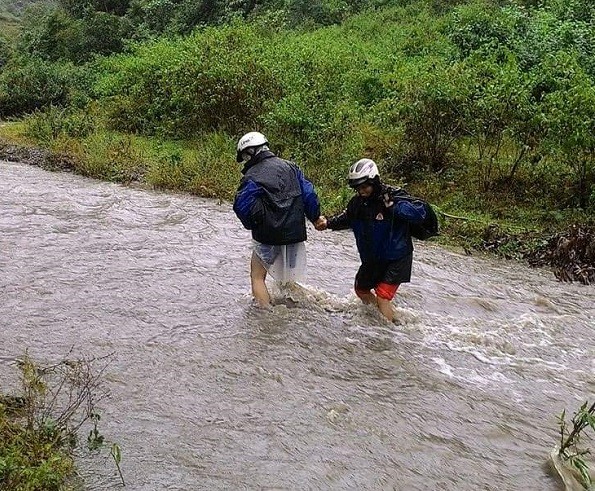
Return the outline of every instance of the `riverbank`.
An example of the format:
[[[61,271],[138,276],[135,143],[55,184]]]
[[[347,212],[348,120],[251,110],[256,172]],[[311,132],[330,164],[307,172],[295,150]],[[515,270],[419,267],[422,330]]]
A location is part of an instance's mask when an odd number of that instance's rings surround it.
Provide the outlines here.
[[[0,489],[7,490],[40,491],[84,490],[84,484],[76,469],[74,454],[76,449],[83,447],[80,437],[89,420],[91,428],[85,446],[90,450],[98,450],[104,445],[104,438],[98,431],[99,416],[95,406],[107,393],[101,388],[103,368],[96,372],[92,364],[98,360],[80,359],[65,359],[57,363],[48,364],[35,361],[26,352],[13,363],[19,372],[20,385],[8,391],[6,386],[0,387]]]
[[[499,211],[505,204],[495,203],[492,209],[478,214],[477,210],[460,208],[461,198],[456,196],[459,191],[450,184],[434,178],[413,183],[407,188],[413,194],[425,197],[435,206],[441,225],[441,235],[431,240],[447,247],[461,249],[467,254],[490,254],[510,260],[521,261],[532,266],[550,269],[559,281],[576,281],[586,284],[595,283],[595,228],[592,218],[576,213],[566,216],[559,214],[552,221],[544,220],[541,210],[539,218],[531,208],[508,204],[509,212],[503,219],[496,218]],[[222,172],[221,165],[211,176],[195,179],[188,185],[181,185],[180,174],[184,174],[184,152],[193,150],[176,147],[176,143],[149,142],[145,139],[135,141],[129,136],[110,139],[103,151],[82,144],[78,146],[56,142],[46,148],[34,144],[23,135],[16,124],[16,131],[8,125],[0,129],[0,158],[34,165],[49,171],[72,172],[95,178],[154,189],[188,192],[196,195],[227,200],[232,199],[240,170],[228,165]],[[331,186],[327,179],[319,184],[313,178],[319,192],[324,213],[332,213],[340,210],[350,195],[340,181]],[[92,152],[104,161],[99,165],[88,161]],[[450,210],[453,200],[458,203],[455,213]]]
[[[70,481],[75,474],[75,467],[71,447],[63,438],[60,431],[52,428],[29,426],[27,422],[27,401],[25,397],[0,394],[0,461],[2,465],[0,473],[0,488],[5,489],[18,489],[50,491],[64,489],[64,483]],[[77,489],[73,487],[68,489]]]

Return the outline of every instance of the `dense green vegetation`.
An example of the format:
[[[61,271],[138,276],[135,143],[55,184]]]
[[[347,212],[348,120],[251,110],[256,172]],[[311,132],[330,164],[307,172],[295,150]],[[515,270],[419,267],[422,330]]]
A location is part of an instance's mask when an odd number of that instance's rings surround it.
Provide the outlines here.
[[[595,209],[595,6],[588,0],[501,1],[473,0],[466,2],[431,0],[279,0],[234,2],[170,0],[60,0],[55,3],[41,3],[23,11],[19,39],[0,46],[0,116],[21,119],[21,125],[2,129],[6,137],[19,133],[31,142],[70,156],[81,173],[124,182],[140,179],[153,186],[231,198],[240,173],[233,161],[233,146],[240,134],[257,128],[268,136],[277,152],[300,163],[319,188],[327,212],[342,207],[349,195],[344,185],[345,168],[354,160],[366,155],[378,161],[387,179],[404,183],[436,204],[444,217],[458,215],[469,219],[444,219],[446,235],[474,246],[483,239],[487,224],[495,224],[507,233],[557,231],[574,222],[589,223]]]
[[[66,359],[56,364],[42,366],[26,354],[18,363],[21,375],[21,387],[17,393],[0,392],[0,489],[19,491],[58,491],[82,489],[81,479],[76,476],[73,457],[73,449],[78,446],[79,431],[86,422],[93,422],[87,441],[89,449],[97,450],[104,445],[104,438],[98,431],[99,416],[96,410],[96,404],[105,394],[101,388],[100,378],[103,368],[96,372],[94,365],[97,360],[77,359]],[[111,450],[116,447],[119,457],[119,447],[115,443]],[[115,462],[119,471],[119,461]]]
[[[595,4],[590,0],[230,0],[73,0],[0,2],[0,117],[13,123],[0,126],[0,136],[7,140],[51,149],[54,163],[86,175],[125,183],[139,181],[158,188],[180,190],[213,197],[231,199],[240,176],[233,147],[243,133],[257,129],[267,134],[276,152],[299,163],[316,185],[327,213],[340,209],[350,196],[344,177],[349,164],[365,155],[378,161],[385,180],[408,185],[409,190],[432,201],[441,213],[444,239],[469,247],[485,246],[510,258],[547,243],[546,237],[575,223],[593,224],[595,213]],[[72,471],[68,441],[61,432],[32,420],[23,426],[0,400],[0,483],[24,483],[22,489],[57,489]],[[580,227],[568,243],[582,243],[583,278],[594,277],[595,252]]]

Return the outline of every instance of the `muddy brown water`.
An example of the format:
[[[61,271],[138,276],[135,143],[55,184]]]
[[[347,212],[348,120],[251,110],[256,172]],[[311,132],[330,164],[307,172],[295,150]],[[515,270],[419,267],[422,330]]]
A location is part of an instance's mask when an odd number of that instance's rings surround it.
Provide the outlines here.
[[[558,442],[557,416],[565,407],[570,414],[593,393],[595,306],[594,287],[558,283],[550,272],[512,263],[460,255],[427,243],[417,243],[412,284],[403,285],[395,300],[400,322],[390,325],[356,300],[350,288],[358,263],[351,232],[309,232],[307,283],[287,291],[273,287],[277,305],[268,312],[253,308],[249,294],[248,267],[250,237],[235,218],[229,203],[134,189],[14,163],[0,162],[0,319],[0,387],[7,389],[15,379],[15,360],[27,349],[38,361],[60,361],[73,347],[74,355],[111,356],[104,378],[110,397],[100,402],[102,434],[122,448],[122,470],[129,490],[376,489],[415,490],[562,490],[562,485],[546,464],[549,451]],[[82,458],[80,465],[89,489],[118,489],[117,473],[107,457]]]

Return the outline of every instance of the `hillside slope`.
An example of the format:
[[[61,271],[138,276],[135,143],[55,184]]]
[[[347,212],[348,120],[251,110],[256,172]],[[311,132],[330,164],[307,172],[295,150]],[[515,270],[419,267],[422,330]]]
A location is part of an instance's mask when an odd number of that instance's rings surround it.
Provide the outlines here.
[[[55,0],[0,0],[0,16],[4,18],[4,14],[9,14],[13,16],[17,17],[29,6],[33,4],[55,4]]]

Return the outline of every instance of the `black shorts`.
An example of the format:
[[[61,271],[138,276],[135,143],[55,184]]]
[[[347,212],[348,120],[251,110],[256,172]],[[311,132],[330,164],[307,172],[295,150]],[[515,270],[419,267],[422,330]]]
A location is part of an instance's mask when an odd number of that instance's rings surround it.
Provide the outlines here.
[[[364,262],[360,267],[355,278],[355,288],[361,290],[370,290],[375,288],[379,283],[398,284],[409,282],[411,277],[413,255],[412,253],[399,260],[389,261]]]

